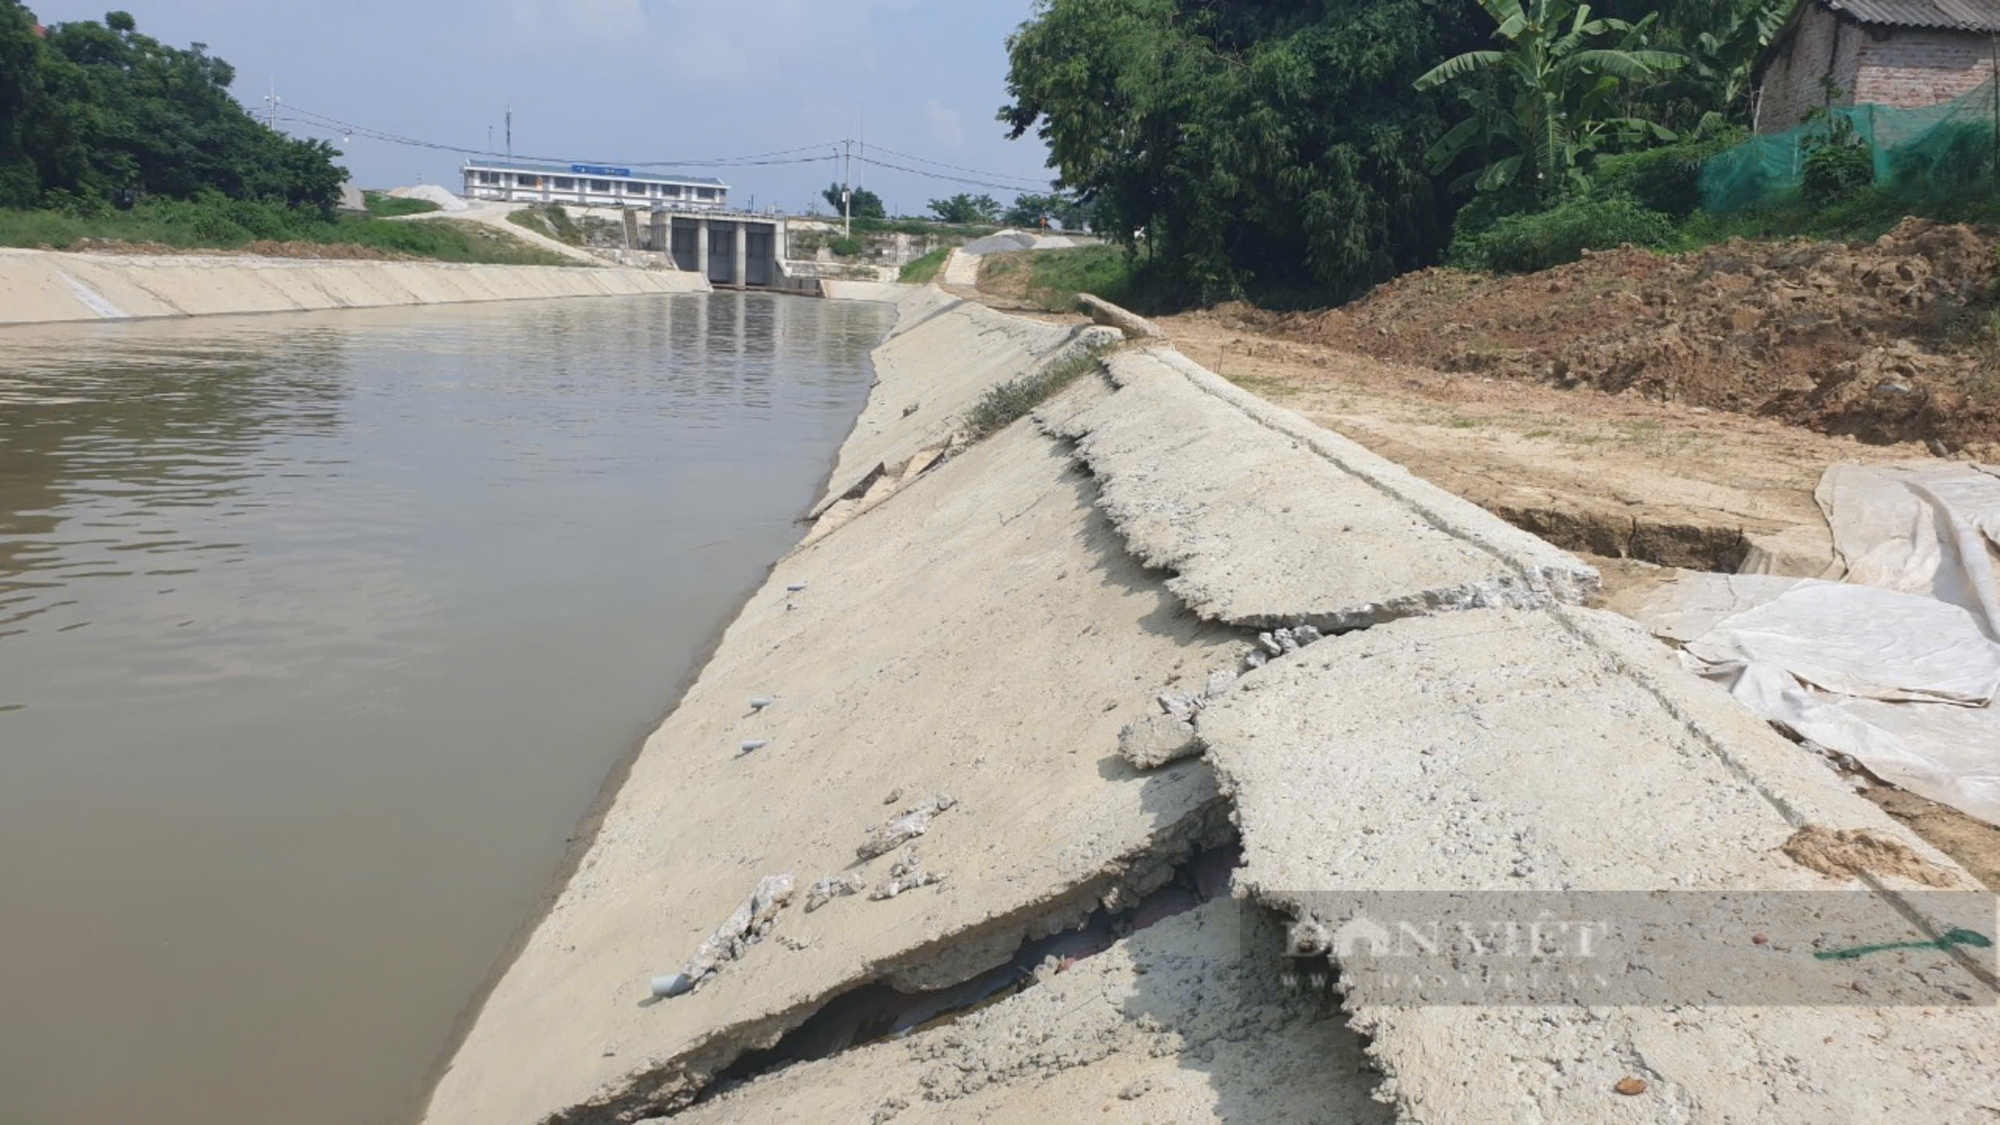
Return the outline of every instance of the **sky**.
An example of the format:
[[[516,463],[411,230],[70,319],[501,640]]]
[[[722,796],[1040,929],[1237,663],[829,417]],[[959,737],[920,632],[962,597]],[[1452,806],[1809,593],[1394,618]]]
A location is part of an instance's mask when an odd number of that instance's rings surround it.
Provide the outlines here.
[[[804,212],[839,171],[833,160],[716,168],[690,163],[807,148],[778,159],[829,156],[843,138],[865,139],[874,159],[982,182],[956,183],[856,162],[853,179],[879,192],[895,214],[922,214],[928,200],[964,191],[1010,201],[1015,190],[1047,189],[1046,150],[1033,135],[1010,142],[994,114],[1007,100],[1005,39],[1029,14],[1032,0],[347,0],[337,4],[274,0],[28,0],[43,23],[99,18],[114,5],[132,13],[140,32],[179,47],[198,41],[237,68],[236,96],[262,114],[273,78],[282,106],[401,137],[477,149],[504,150],[504,113],[513,109],[513,151],[520,155],[627,165],[674,160],[688,173],[719,176],[731,184],[733,203]],[[426,182],[458,187],[462,155],[355,137],[294,119],[281,129],[334,142],[358,185],[373,188]]]

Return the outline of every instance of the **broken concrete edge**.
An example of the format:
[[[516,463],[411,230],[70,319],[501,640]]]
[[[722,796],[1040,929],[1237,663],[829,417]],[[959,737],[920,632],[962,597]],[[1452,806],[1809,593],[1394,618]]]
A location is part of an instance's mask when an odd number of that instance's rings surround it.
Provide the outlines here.
[[[1167,345],[1147,348],[1144,352],[1182,374],[1192,385],[1230,405],[1263,426],[1296,441],[1418,515],[1440,531],[1484,551],[1520,577],[1525,587],[1508,588],[1502,583],[1469,586],[1460,596],[1429,597],[1426,605],[1384,606],[1387,613],[1376,620],[1442,610],[1495,606],[1522,608],[1547,601],[1580,605],[1596,594],[1602,582],[1597,571],[1559,548],[1426,481],[1401,466],[1288,410],[1270,403],[1216,375]],[[1242,624],[1264,628],[1293,623],[1289,621],[1247,621]],[[1321,629],[1352,627],[1314,621]]]
[[[970,440],[961,422],[966,411],[977,405],[977,399],[949,415],[943,437],[926,444],[908,459],[892,464],[878,462],[858,480],[836,496],[830,491],[807,514],[812,526],[796,550],[812,544],[879,505],[921,476],[959,454]],[[1055,347],[1034,357],[1028,367],[1018,374],[992,382],[983,394],[1013,384],[1032,381],[1068,364],[1090,357],[1101,360],[1122,342],[1116,334],[1100,327],[1077,326]],[[885,388],[879,378],[871,390],[871,407],[877,405],[876,396],[901,395],[907,388]],[[921,313],[910,328],[967,303],[955,300],[951,305]],[[899,315],[898,325],[883,348],[904,330],[904,315]]]
[[[1495,611],[1461,624],[1462,636],[1483,636],[1505,648],[1505,634],[1532,635],[1523,622],[1538,619],[1573,640],[1584,659],[1659,709],[1657,714],[1688,733],[1689,750],[1645,744],[1662,757],[1706,758],[1712,775],[1729,777],[1747,805],[1793,832],[1782,844],[1750,847],[1736,854],[1783,859],[1793,870],[1831,876],[1830,889],[1843,887],[1871,897],[1913,930],[1950,948],[1959,967],[1992,988],[1990,968],[1958,954],[1945,938],[1965,917],[1946,918],[1930,888],[1976,891],[1980,885],[1952,860],[1837,782],[1813,757],[1784,739],[1718,689],[1680,669],[1670,652],[1628,622],[1602,611],[1560,606],[1504,616]],[[1335,973],[1351,1028],[1371,1038],[1366,1054],[1386,1078],[1377,1094],[1411,1121],[1485,1120],[1437,1103],[1439,1091],[1464,1091],[1471,1099],[1489,1063],[1465,1064],[1454,1054],[1454,1036],[1515,1037],[1491,1053],[1514,1060],[1563,1068],[1576,1044],[1610,1007],[1544,1009],[1535,1026],[1549,1030],[1546,1043],[1473,1012],[1462,1020],[1436,1005],[1371,1003]],[[1275,886],[1254,853],[1284,838],[1273,826],[1243,820],[1245,810],[1290,800],[1294,785],[1305,785],[1286,768],[1284,755],[1313,753],[1311,746],[1245,744],[1226,718],[1219,728],[1201,727],[1223,792],[1237,809],[1248,865],[1236,878],[1237,894],[1296,920],[1295,934],[1325,937],[1344,920],[1318,917],[1297,871]],[[1827,870],[1794,854],[1801,840],[1846,840],[1864,837],[1919,871]],[[1730,1042],[1702,1030],[1702,1004],[1622,1006],[1623,1019],[1702,1039],[1719,1056],[1731,1056]],[[1394,822],[1370,824],[1367,803],[1330,812],[1340,831],[1360,838],[1394,831]],[[1661,883],[1610,890],[1744,889],[1668,876]],[[1782,1084],[1782,1069],[1760,1060],[1747,1082]],[[1400,754],[1407,742],[1390,729],[1376,740],[1386,755]],[[1913,1052],[1909,1066],[1911,1088],[1922,1089],[1928,1072]],[[1898,1026],[1920,1026],[1937,1012],[1911,1008]],[[1423,699],[1449,685],[1442,681],[1409,685]],[[1297,673],[1299,656],[1288,654],[1267,667]],[[1991,933],[1994,900],[1986,895],[1977,909]],[[1469,891],[1493,889],[1475,875],[1466,886],[1433,889]],[[1407,646],[1413,653],[1434,646],[1437,638],[1426,634]],[[1328,643],[1355,645],[1381,634],[1373,631]],[[1329,941],[1294,942],[1294,949],[1328,950]],[[1506,819],[1483,805],[1483,818],[1504,827]],[[1406,832],[1418,849],[1430,846],[1422,832]],[[1262,799],[1246,796],[1245,785],[1262,786]],[[1379,651],[1361,654],[1364,666],[1383,658]],[[1656,1075],[1651,1063],[1625,1073]],[[1262,777],[1253,761],[1244,753],[1263,755]],[[1330,855],[1344,849],[1338,841],[1328,844]],[[1385,890],[1413,890],[1392,881]],[[1331,663],[1326,673],[1346,682]],[[1571,850],[1571,860],[1595,853]],[[1245,688],[1260,687],[1253,672]]]
[[[1129,340],[1166,340],[1166,334],[1149,320],[1092,294],[1078,293],[1076,300],[1080,309],[1091,317],[1096,323],[1117,329]]]
[[[718,1027],[670,1058],[652,1060],[583,1102],[545,1117],[541,1125],[620,1125],[675,1113],[694,1103],[720,1074],[753,1052],[770,1050],[832,1002],[869,985],[884,984],[903,992],[918,993],[953,987],[1007,963],[1027,943],[1075,928],[1100,909],[1116,913],[1133,908],[1142,898],[1170,882],[1176,869],[1202,851],[1227,845],[1236,838],[1229,803],[1213,796],[1180,820],[1163,826],[1145,846],[1107,865],[1060,896],[1029,904],[879,962],[862,965],[839,986],[781,1012],[748,1022]]]
[[[807,519],[817,519],[843,499],[857,498],[872,477],[908,460],[904,456],[878,456],[868,451],[906,445],[910,434],[929,435],[925,446],[945,439],[958,429],[964,413],[992,388],[1033,374],[1087,330],[1085,325],[1068,328],[1008,316],[977,303],[955,298],[933,285],[911,290],[893,303],[898,319],[870,356],[874,376],[869,396],[840,451],[820,499],[808,510]],[[948,365],[954,357],[927,354],[919,350],[922,342],[907,339],[934,321],[952,315],[971,322],[971,331],[960,343],[975,343],[988,336],[1006,335],[1018,338],[1017,354],[976,353],[977,366],[969,362]],[[915,391],[930,399],[923,417],[912,421],[914,410],[903,407]],[[986,374],[970,388],[952,376]],[[875,457],[864,471],[856,457]],[[911,386],[920,376],[930,382],[925,386]],[[931,392],[952,400],[939,403]]]

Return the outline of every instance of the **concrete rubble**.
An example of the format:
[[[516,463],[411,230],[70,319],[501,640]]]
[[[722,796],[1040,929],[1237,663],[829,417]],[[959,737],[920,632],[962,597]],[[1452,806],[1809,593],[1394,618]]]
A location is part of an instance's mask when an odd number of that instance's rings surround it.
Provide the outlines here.
[[[864,841],[857,849],[858,857],[864,861],[883,855],[928,832],[933,817],[954,807],[956,803],[955,798],[941,794],[921,802],[888,821],[870,828]]]
[[[1995,932],[1991,897],[1918,900],[1977,884],[1626,623],[1576,606],[1598,579],[1583,563],[1158,347],[1122,352],[1019,423],[973,445],[950,444],[959,417],[988,390],[1088,344],[1083,334],[958,303],[936,289],[851,292],[899,304],[899,325],[877,354],[878,384],[817,510],[893,485],[781,561],[726,634],[698,682],[641,751],[576,872],[486,1001],[428,1106],[431,1123],[836,1120],[1368,1121],[1971,1120],[2000,1106],[2000,1029],[1975,957],[1951,942]],[[1840,1001],[1733,1007],[1662,994],[1625,1006],[1401,1003],[1369,983],[1327,892],[1828,891],[1908,952],[1873,963],[1790,958],[1800,989],[1842,984]],[[774,870],[826,872],[731,969],[667,1004],[646,1004],[645,972],[733,909],[750,874]],[[785,704],[753,715],[765,749],[740,757],[745,699],[777,688]],[[1233,902],[1210,900],[1227,882],[1240,836]],[[1755,922],[1727,898],[1726,925]],[[1338,974],[1342,1013],[1324,988]]]

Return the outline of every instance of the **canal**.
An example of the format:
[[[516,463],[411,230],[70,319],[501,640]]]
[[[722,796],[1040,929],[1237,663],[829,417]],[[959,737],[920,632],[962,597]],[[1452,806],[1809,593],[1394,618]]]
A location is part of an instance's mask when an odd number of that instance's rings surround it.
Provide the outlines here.
[[[601,786],[663,714],[736,608],[789,545],[873,379],[867,355],[893,320],[886,306],[719,293],[0,330],[0,1011],[0,1119],[13,1125],[259,1121],[350,1125],[409,1120],[457,1020],[537,909]]]

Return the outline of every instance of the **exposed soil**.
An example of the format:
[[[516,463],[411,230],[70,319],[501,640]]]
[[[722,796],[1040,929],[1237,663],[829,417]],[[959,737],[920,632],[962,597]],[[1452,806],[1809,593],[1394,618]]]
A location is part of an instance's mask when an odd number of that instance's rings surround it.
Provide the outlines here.
[[[1273,315],[1240,305],[1215,310],[1237,327],[1444,371],[1640,396],[1651,401],[1768,417],[1827,434],[1852,435],[1870,443],[1933,440],[1983,459],[2000,459],[2000,352],[1993,325],[1996,272],[1995,237],[1964,226],[1910,219],[1873,243],[1735,241],[1679,258],[1631,248],[1589,255],[1581,262],[1532,275],[1496,277],[1444,269],[1421,270],[1384,285],[1359,302],[1330,311]]]
[[[1807,825],[1796,832],[1782,847],[1783,853],[1797,863],[1817,872],[1839,878],[1869,875],[1895,876],[1933,887],[1958,886],[1959,879],[1948,871],[1930,864],[1905,845],[1866,830],[1831,830],[1819,825]]]
[[[1866,445],[1851,437],[1831,437],[1772,420],[1646,399],[1635,392],[1617,395],[1383,362],[1326,345],[1302,343],[1247,330],[1233,309],[1165,317],[1156,322],[1186,354],[1263,398],[1293,409],[1553,543],[1591,556],[1713,571],[1738,571],[1756,553],[1759,570],[1815,576],[1832,563],[1831,537],[1811,493],[1827,466],[1845,460],[1886,461],[1930,458],[1923,445]],[[1641,579],[1644,569],[1607,569],[1607,587]]]

